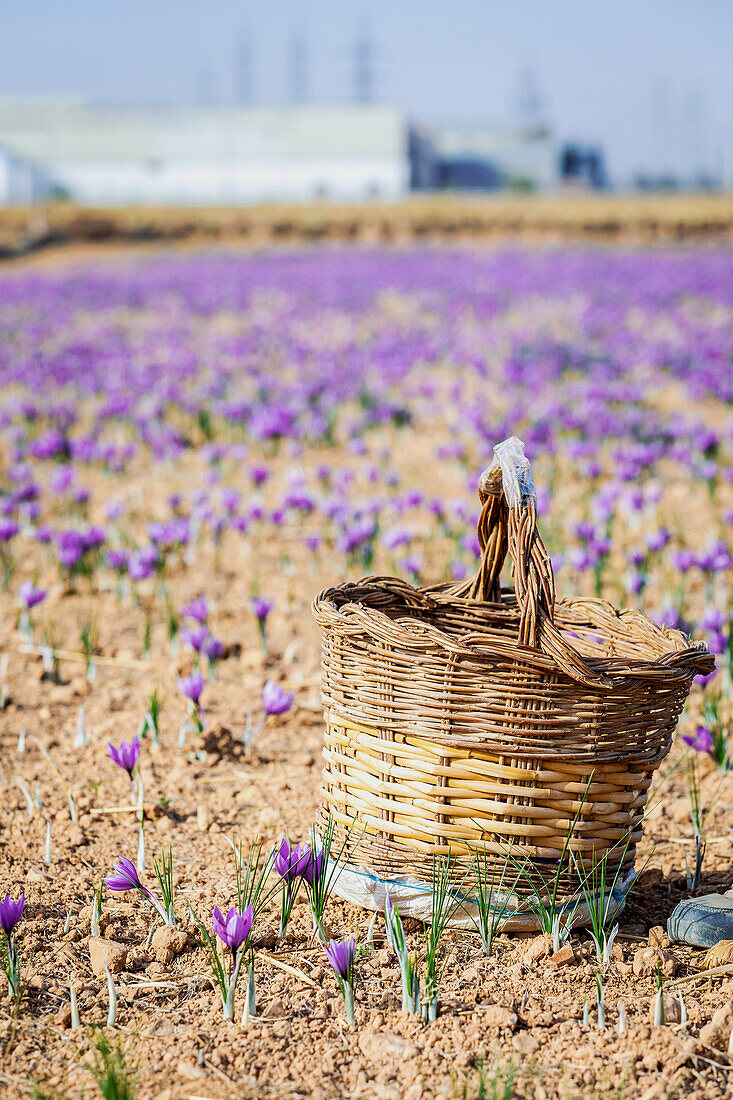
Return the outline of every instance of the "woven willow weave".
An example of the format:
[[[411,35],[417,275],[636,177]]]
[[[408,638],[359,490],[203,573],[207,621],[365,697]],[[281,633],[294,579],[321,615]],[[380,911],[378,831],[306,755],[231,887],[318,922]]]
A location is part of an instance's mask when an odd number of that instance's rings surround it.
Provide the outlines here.
[[[667,752],[694,676],[712,671],[713,659],[703,644],[691,646],[681,632],[658,627],[637,610],[618,611],[601,599],[556,599],[552,566],[536,527],[536,497],[521,443],[513,438],[494,450],[515,457],[519,481],[504,460],[485,471],[478,490],[483,507],[477,529],[482,555],[477,575],[463,585],[416,588],[396,579],[373,577],[327,589],[314,600],[313,611],[323,633],[322,692],[326,725],[320,826],[334,820],[337,846],[349,837],[348,866],[381,880],[429,882],[434,854],[451,854],[463,875],[478,847],[500,869],[510,843],[540,881],[555,871],[576,814],[569,849],[587,862],[609,852],[609,878],[621,861],[624,871],[632,868],[652,773]],[[514,590],[501,590],[500,575],[507,552],[513,563]],[[569,895],[579,883],[570,861],[562,872],[562,889]]]

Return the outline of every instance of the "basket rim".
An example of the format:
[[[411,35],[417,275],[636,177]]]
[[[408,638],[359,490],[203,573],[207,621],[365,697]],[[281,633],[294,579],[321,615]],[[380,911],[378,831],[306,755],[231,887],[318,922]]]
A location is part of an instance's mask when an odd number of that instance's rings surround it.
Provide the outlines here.
[[[355,581],[348,581],[325,589],[312,601],[312,612],[322,630],[335,630],[352,637],[367,635],[391,645],[434,655],[445,654],[483,665],[508,661],[572,681],[551,657],[539,650],[508,639],[503,645],[488,633],[482,643],[480,631],[473,631],[460,637],[452,636],[438,626],[424,621],[410,613],[420,608],[437,611],[443,607],[472,608],[491,608],[512,619],[519,616],[513,588],[503,588],[501,604],[454,596],[448,583],[416,587],[396,577],[369,575]],[[640,640],[653,641],[663,652],[654,660],[642,658],[583,656],[588,666],[616,684],[630,678],[659,681],[710,673],[715,666],[714,658],[704,641],[692,644],[680,630],[659,626],[637,608],[616,609],[609,601],[592,597],[569,597],[557,601],[555,609],[561,613],[566,609],[594,612],[608,619],[606,631],[612,638],[614,624],[626,621],[642,634]],[[404,600],[404,614],[393,618],[378,607],[370,606],[363,600],[368,591]]]

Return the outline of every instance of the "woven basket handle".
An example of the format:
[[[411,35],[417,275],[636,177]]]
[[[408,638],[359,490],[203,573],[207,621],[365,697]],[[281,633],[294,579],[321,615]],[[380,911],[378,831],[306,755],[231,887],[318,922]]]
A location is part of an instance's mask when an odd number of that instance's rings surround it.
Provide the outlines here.
[[[501,598],[500,577],[507,552],[512,559],[514,584],[520,619],[517,642],[541,651],[553,659],[566,674],[589,687],[605,688],[612,685],[607,677],[592,669],[554,625],[555,585],[551,561],[537,529],[537,495],[529,463],[524,453],[524,443],[516,437],[511,437],[494,447],[494,460],[480,477],[479,494],[483,506],[478,525],[478,535],[482,558],[477,574],[463,585],[454,589],[454,594],[489,602],[499,602]]]

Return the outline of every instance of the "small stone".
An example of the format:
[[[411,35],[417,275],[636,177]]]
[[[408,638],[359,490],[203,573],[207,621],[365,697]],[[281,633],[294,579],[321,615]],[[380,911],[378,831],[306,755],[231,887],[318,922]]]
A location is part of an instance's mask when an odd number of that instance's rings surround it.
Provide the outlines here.
[[[92,686],[86,678],[81,676],[72,678],[70,686],[72,694],[77,697],[83,697],[89,695]]]
[[[264,1018],[272,1019],[281,1017],[287,1015],[287,1010],[282,999],[280,998],[274,998],[266,1007],[262,1014]]]
[[[645,977],[655,975],[660,968],[663,976],[668,977],[674,976],[677,970],[677,960],[671,952],[662,948],[652,947],[640,948],[635,952],[633,962],[633,973],[638,977]]]
[[[165,965],[169,964],[175,956],[181,953],[187,945],[188,939],[186,932],[173,926],[167,925],[157,929],[152,938],[151,945],[157,961]]]
[[[71,1005],[69,1003],[63,1005],[59,1011],[55,1015],[55,1020],[58,1026],[64,1028],[70,1027],[71,1021]]]
[[[373,1062],[396,1061],[402,1062],[418,1055],[419,1051],[417,1046],[408,1040],[396,1034],[388,1032],[377,1033],[364,1031],[359,1038],[359,1047],[366,1058]]]
[[[115,974],[125,970],[128,950],[126,946],[118,942],[100,937],[90,937],[88,943],[92,970],[96,977],[101,979],[106,977],[105,960],[111,973]]]
[[[574,964],[576,960],[571,944],[568,942],[557,952],[550,956],[547,961],[547,965],[556,968],[560,968],[564,966]]]
[[[665,929],[661,926],[655,926],[649,930],[648,937],[648,945],[652,947],[667,948],[670,946],[670,940]]]
[[[513,1037],[513,1046],[519,1053],[525,1056],[529,1056],[535,1053],[539,1048],[540,1042],[530,1031],[523,1031]]]
[[[211,823],[210,815],[206,807],[202,804],[197,807],[196,823],[199,831],[204,832],[208,830]]]
[[[552,946],[551,938],[544,934],[535,938],[530,944],[523,957],[523,961],[524,965],[530,968],[534,967],[540,961],[546,958],[550,954]]]
[[[490,1005],[482,1010],[481,1017],[483,1023],[490,1027],[494,1027],[514,1031],[518,1022],[518,1018],[517,1014],[507,1007],[499,1004]]]
[[[733,1003],[729,1002],[715,1011],[710,1021],[701,1028],[699,1034],[700,1042],[709,1047],[719,1050],[727,1051],[730,1037],[733,1026]]]

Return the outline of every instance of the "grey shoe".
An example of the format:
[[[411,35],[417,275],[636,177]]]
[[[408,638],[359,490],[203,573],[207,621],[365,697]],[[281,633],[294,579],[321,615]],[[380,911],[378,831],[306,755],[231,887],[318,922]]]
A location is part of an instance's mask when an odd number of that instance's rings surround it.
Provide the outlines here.
[[[733,938],[733,889],[723,894],[715,893],[685,899],[678,903],[667,922],[667,932],[671,940],[699,947],[712,947],[720,941]]]

